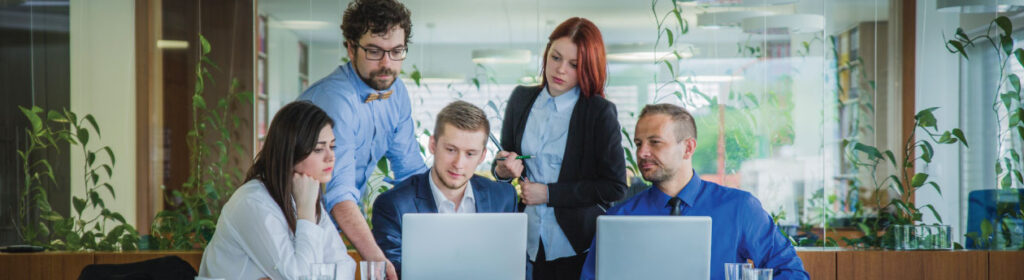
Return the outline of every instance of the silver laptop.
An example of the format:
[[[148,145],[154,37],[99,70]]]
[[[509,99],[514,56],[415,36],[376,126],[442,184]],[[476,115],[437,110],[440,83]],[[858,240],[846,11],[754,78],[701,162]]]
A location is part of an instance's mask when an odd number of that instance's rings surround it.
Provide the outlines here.
[[[600,216],[597,221],[597,241],[596,280],[639,279],[710,279],[711,243],[711,229],[712,221],[710,217],[668,216]]]
[[[521,280],[525,278],[526,261],[527,217],[525,213],[434,214],[411,213],[403,215],[402,236],[402,279],[510,279]]]

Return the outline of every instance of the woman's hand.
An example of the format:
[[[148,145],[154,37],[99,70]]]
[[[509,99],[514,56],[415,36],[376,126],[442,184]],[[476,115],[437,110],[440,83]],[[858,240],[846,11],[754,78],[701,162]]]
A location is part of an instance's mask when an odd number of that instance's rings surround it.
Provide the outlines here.
[[[496,158],[506,158],[503,160],[497,160],[496,171],[498,177],[506,179],[511,179],[520,177],[524,168],[523,161],[515,158],[519,155],[514,152],[504,151],[500,151],[496,154]]]
[[[318,223],[315,216],[317,204],[317,199],[320,189],[320,183],[315,179],[305,174],[295,173],[293,174],[292,191],[293,198],[296,204],[296,214],[299,219],[304,219],[313,222],[314,224]]]
[[[520,182],[520,186],[522,190],[522,202],[527,205],[532,205],[543,204],[548,202],[548,186],[544,184],[535,183],[525,178]]]

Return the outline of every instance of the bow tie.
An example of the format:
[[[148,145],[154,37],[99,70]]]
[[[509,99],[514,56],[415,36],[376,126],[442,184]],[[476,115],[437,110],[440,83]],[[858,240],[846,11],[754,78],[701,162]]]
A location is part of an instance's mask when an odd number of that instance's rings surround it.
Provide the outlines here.
[[[369,103],[370,101],[379,100],[383,100],[387,99],[392,95],[393,91],[388,91],[379,94],[377,93],[373,93],[368,96],[364,101],[364,103]]]

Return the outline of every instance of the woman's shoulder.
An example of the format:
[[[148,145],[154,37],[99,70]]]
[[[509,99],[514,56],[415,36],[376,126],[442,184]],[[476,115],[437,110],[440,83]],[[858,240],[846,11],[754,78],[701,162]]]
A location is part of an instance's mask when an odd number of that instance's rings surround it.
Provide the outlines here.
[[[519,85],[514,88],[510,99],[515,100],[532,99],[531,97],[537,94],[541,91],[541,85]]]
[[[240,208],[244,209],[261,208],[271,206],[276,207],[276,203],[273,200],[262,181],[255,178],[244,183],[235,190],[231,197],[225,205],[223,212],[230,212],[231,209],[236,209]]]

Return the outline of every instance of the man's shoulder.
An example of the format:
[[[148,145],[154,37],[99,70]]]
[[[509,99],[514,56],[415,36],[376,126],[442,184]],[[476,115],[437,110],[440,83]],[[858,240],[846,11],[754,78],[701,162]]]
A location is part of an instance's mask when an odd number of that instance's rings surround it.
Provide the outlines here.
[[[332,73],[313,84],[302,93],[297,99],[300,100],[308,100],[317,103],[344,100],[354,95],[348,93],[356,91],[354,87],[343,69],[340,67]]]
[[[397,199],[398,197],[413,196],[416,194],[417,188],[423,184],[428,184],[429,175],[429,170],[423,173],[414,175],[394,185],[393,188],[381,194],[377,199]]]
[[[656,188],[652,187],[647,190],[642,191],[610,208],[606,212],[606,214],[611,215],[628,215],[638,206],[643,203],[643,197],[646,197],[651,190]]]
[[[741,213],[747,213],[751,211],[763,211],[760,201],[754,195],[747,191],[741,189],[723,186],[713,182],[705,181],[705,194],[710,196],[718,207],[726,207],[735,209]]]

